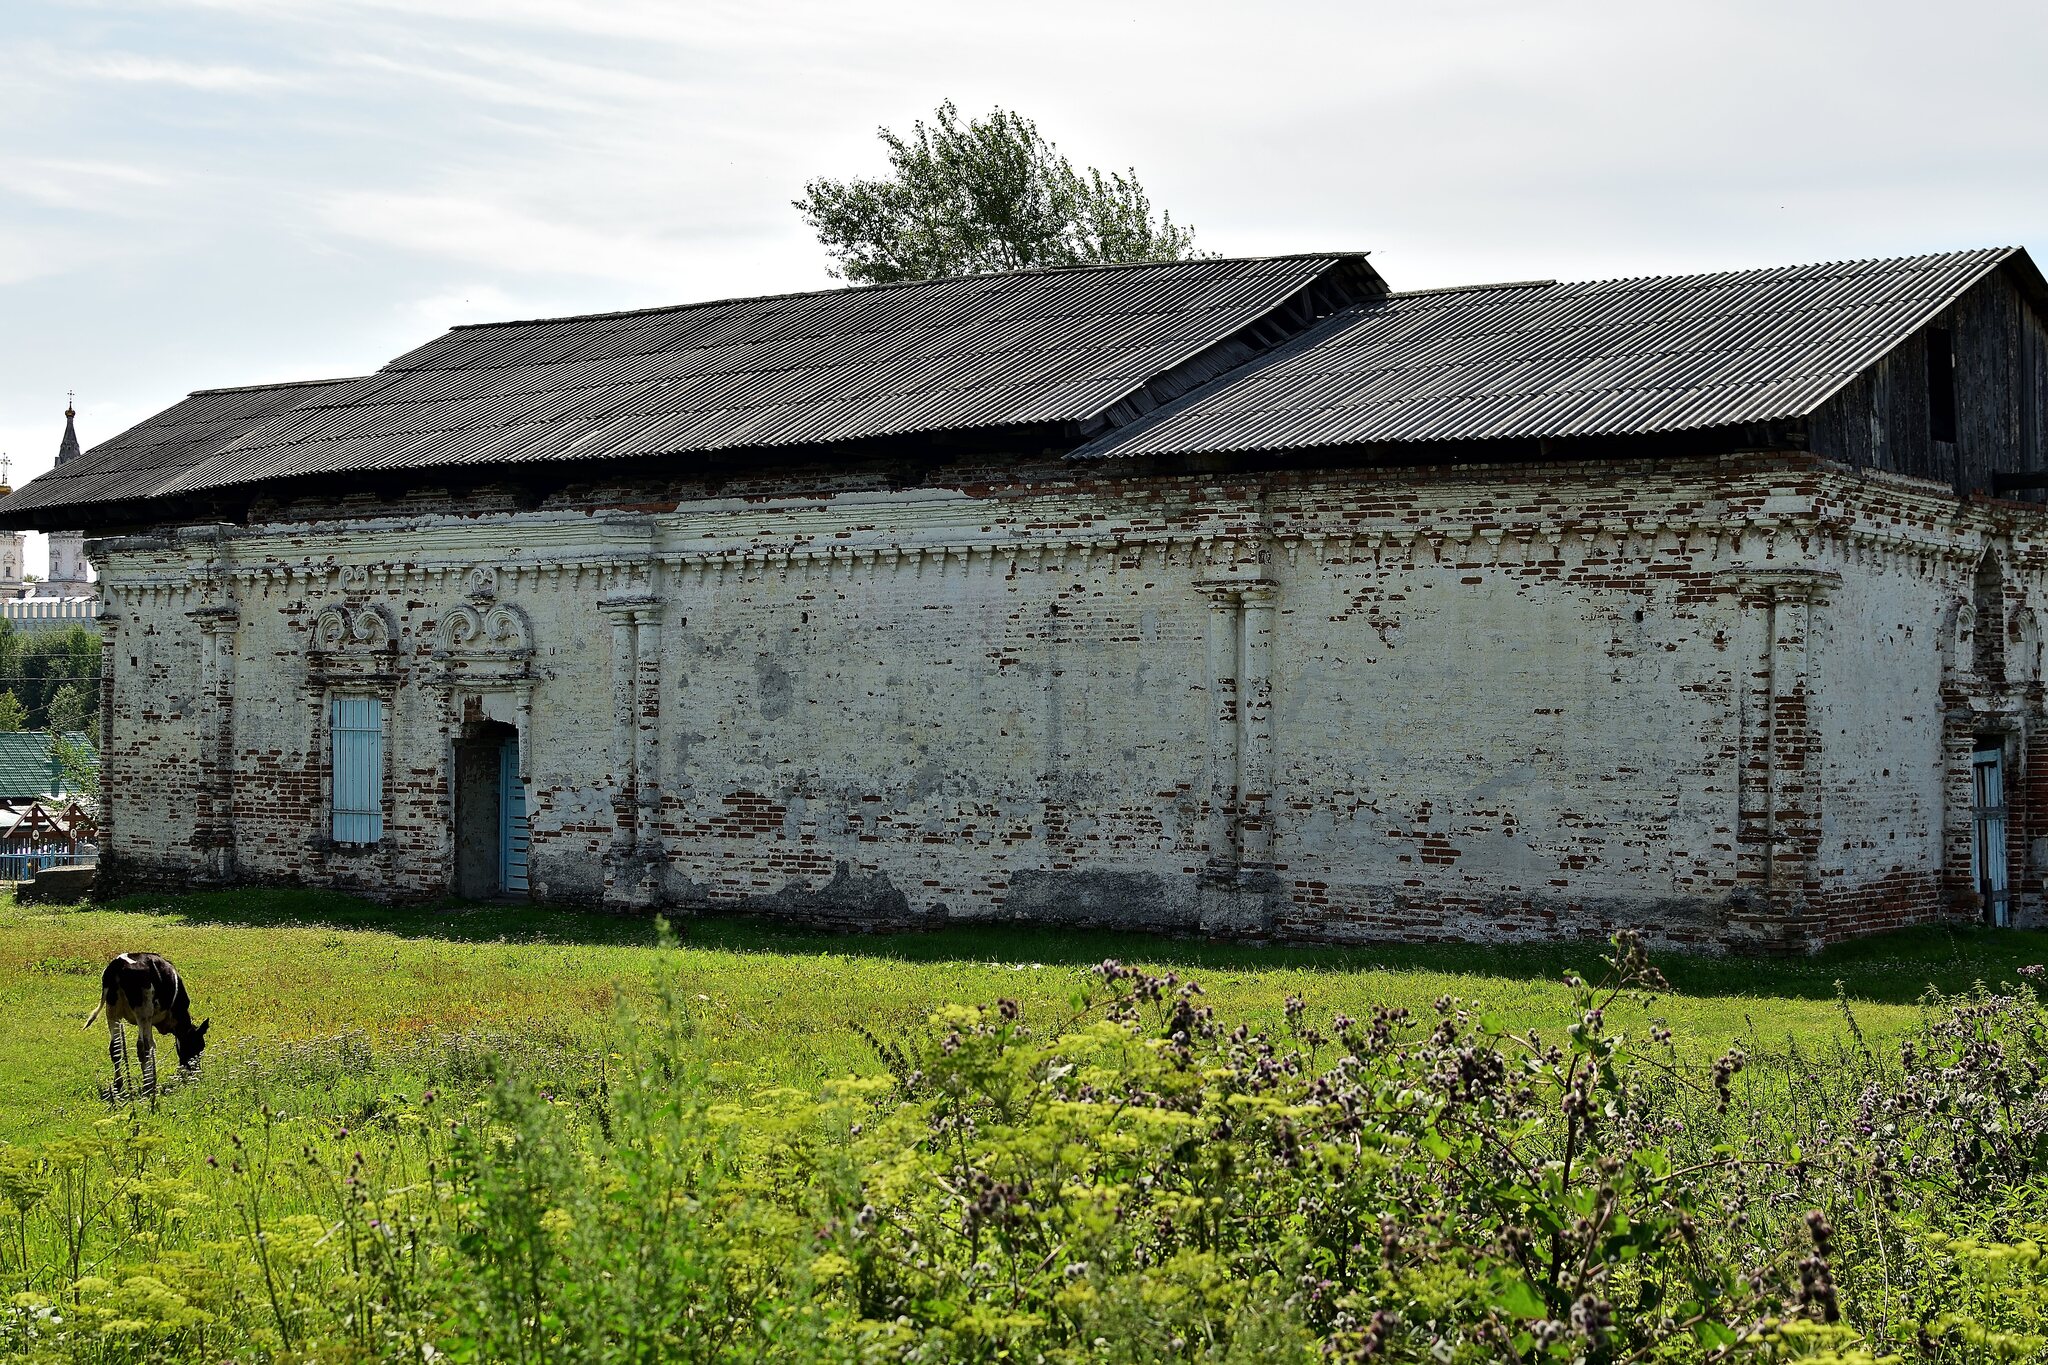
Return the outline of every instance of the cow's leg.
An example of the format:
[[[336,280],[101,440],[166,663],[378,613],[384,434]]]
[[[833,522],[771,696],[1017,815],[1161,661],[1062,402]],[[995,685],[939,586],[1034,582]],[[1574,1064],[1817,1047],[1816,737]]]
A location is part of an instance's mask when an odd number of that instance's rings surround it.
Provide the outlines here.
[[[146,1022],[138,1026],[138,1054],[140,1059],[144,1094],[154,1103],[158,1095],[158,1085],[155,1060],[156,1050],[152,1026]]]
[[[125,1028],[119,1019],[109,1018],[109,1030],[110,1034],[109,1053],[113,1068],[113,1094],[117,1099],[128,1090],[128,1066]]]

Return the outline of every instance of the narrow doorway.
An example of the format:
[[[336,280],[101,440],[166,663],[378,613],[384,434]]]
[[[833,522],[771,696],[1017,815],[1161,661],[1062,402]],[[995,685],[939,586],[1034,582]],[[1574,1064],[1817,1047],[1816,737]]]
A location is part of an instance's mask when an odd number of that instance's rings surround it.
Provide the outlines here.
[[[528,895],[528,825],[524,787],[521,781],[517,729],[496,721],[473,721],[465,725],[455,747],[454,853],[455,894],[469,900]]]
[[[1986,921],[1995,926],[2006,927],[2010,925],[2010,897],[2008,885],[2007,812],[2003,775],[2004,746],[2002,736],[1979,736],[1973,757],[1973,871],[1975,884],[1982,899]]]

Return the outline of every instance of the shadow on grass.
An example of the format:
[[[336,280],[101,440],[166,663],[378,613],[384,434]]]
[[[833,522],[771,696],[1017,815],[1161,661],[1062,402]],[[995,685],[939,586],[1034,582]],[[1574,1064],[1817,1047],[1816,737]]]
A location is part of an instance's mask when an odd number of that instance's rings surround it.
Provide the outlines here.
[[[1325,947],[1224,944],[1128,932],[1011,924],[961,925],[913,933],[839,935],[791,927],[761,918],[709,916],[678,920],[674,927],[690,947],[738,953],[858,956],[909,962],[1035,962],[1084,966],[1110,957],[1205,972],[1291,968],[1336,973],[1376,971],[1459,973],[1524,980],[1598,971],[1605,946],[1589,941],[1512,945],[1456,944]],[[1925,926],[1862,939],[1810,957],[1725,957],[1667,952],[1654,955],[1675,990],[1686,995],[1833,998],[1838,980],[1853,999],[1911,1004],[1932,985],[1948,992],[2015,980],[2018,966],[2048,960],[2048,933]],[[242,890],[124,898],[107,907],[137,913],[175,915],[194,923],[258,928],[319,926],[456,942],[502,942],[653,947],[659,938],[654,919],[514,904],[460,902],[394,907],[321,891]]]

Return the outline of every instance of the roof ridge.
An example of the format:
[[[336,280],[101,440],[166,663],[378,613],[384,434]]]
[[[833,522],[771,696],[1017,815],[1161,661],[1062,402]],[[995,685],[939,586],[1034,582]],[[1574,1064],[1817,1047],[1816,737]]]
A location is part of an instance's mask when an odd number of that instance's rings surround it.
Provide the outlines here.
[[[800,299],[922,287],[971,280],[988,280],[1177,266],[1240,264],[1309,260],[1366,259],[1370,251],[1332,251],[1281,253],[1250,256],[1199,256],[1168,260],[1112,262],[936,276],[918,279],[800,291],[753,294],[634,309],[603,311],[452,325],[448,331],[481,330],[526,326],[554,322],[569,322],[641,316],[784,299]]]
[[[1554,279],[1535,279],[1451,286],[1388,292],[1387,298],[1411,298],[1435,295],[1524,288],[1549,287],[1559,285],[1559,280]]]
[[[368,375],[358,375],[333,378],[275,382],[251,385],[206,388],[189,391],[187,397],[243,392],[258,392],[303,387],[322,387],[372,377]]]
[[[1857,266],[1890,266],[1904,263],[1984,256],[1992,258],[1994,263],[2009,258],[2023,249],[2015,246],[1961,248],[1944,251],[1904,254],[1892,256],[1842,259],[1783,265],[1659,274],[1650,273],[1557,282],[1569,287],[1632,283],[1655,280],[1671,281],[1752,275],[1775,275],[1824,269]]]

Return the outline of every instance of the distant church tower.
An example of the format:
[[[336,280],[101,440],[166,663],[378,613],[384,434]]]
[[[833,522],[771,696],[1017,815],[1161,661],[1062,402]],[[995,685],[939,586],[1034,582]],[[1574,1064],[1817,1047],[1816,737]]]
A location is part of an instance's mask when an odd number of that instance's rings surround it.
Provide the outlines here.
[[[25,592],[23,580],[26,544],[26,532],[15,531],[0,534],[0,599],[17,598]],[[11,492],[11,460],[0,454],[0,498]]]
[[[84,551],[84,534],[76,531],[49,533],[49,577],[37,590],[39,595],[62,598],[89,598],[96,595]],[[75,411],[68,402],[65,414],[66,424],[56,461],[58,467],[79,455],[81,450],[74,423]]]

